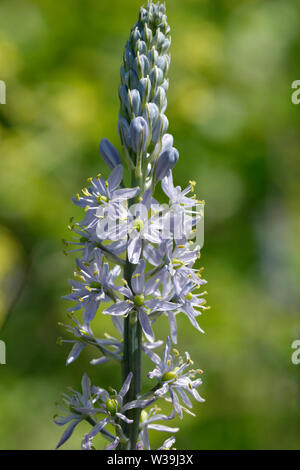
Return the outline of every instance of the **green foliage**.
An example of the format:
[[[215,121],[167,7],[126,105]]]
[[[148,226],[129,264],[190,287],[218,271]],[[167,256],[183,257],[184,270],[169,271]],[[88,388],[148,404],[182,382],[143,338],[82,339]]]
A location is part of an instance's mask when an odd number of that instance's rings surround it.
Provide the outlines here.
[[[208,335],[194,335],[186,322],[179,322],[191,355],[204,371],[202,395],[208,400],[196,409],[197,418],[186,416],[176,443],[177,448],[209,449],[300,448],[299,367],[291,363],[291,342],[300,337],[299,296],[300,249],[296,234],[300,224],[299,197],[300,106],[291,105],[291,82],[300,78],[299,62],[300,42],[300,6],[298,0],[186,0],[168,2],[168,20],[172,27],[171,87],[168,96],[168,116],[180,157],[175,173],[179,185],[191,178],[197,182],[197,196],[206,200],[205,243],[201,260],[205,266],[211,310],[204,314],[201,323]],[[93,0],[55,2],[48,0],[2,0],[0,7],[0,79],[7,83],[7,104],[0,106],[0,305],[1,339],[7,342],[7,365],[0,367],[0,448],[54,448],[60,432],[51,421],[58,390],[72,383],[79,383],[88,352],[66,370],[56,338],[63,333],[55,321],[64,321],[66,305],[59,297],[65,293],[65,279],[71,275],[69,262],[61,253],[60,238],[68,238],[67,224],[70,216],[78,216],[79,212],[71,202],[71,198],[91,175],[106,171],[98,152],[99,139],[106,136],[121,151],[117,131],[119,67],[129,25],[135,21],[140,1],[103,2]],[[102,374],[103,383],[118,387],[119,370],[111,362],[98,368],[90,366],[87,371],[92,380]],[[108,319],[102,317],[98,333],[105,332]],[[67,448],[77,445],[76,433]]]

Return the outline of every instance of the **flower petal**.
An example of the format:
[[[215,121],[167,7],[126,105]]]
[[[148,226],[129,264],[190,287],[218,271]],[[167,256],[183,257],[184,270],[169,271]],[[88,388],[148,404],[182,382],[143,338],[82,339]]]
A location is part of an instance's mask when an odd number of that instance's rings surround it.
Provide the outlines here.
[[[168,311],[168,315],[169,321],[171,338],[174,344],[177,344],[177,328],[176,317],[173,311]]]
[[[122,165],[118,165],[118,166],[114,168],[114,169],[111,173],[108,179],[108,183],[110,192],[112,192],[119,187],[120,184],[122,179],[123,173],[123,169]]]
[[[154,340],[154,335],[149,318],[147,314],[143,308],[139,308],[138,316],[143,331],[148,341],[153,342]]]
[[[77,420],[72,421],[65,431],[56,448],[57,449],[61,447],[71,436],[76,426],[80,423],[81,419],[81,418]]]
[[[66,363],[66,365],[69,365],[77,359],[83,349],[85,348],[86,344],[82,343],[76,342],[73,346],[68,356]]]
[[[133,302],[129,301],[121,301],[114,304],[105,310],[103,312],[104,315],[115,315],[120,316],[125,315],[133,309]]]
[[[117,412],[116,415],[117,416],[122,420],[127,423],[129,424],[133,423],[133,420],[128,418],[124,415],[121,413]]]
[[[131,281],[131,285],[133,290],[135,294],[140,294],[144,292],[145,286],[145,278],[144,274],[145,266],[145,262],[142,258],[142,260],[140,260],[132,276]]]
[[[179,430],[179,428],[174,428],[163,425],[157,424],[151,424],[148,426],[150,430],[151,429],[164,432],[178,432]]]
[[[130,387],[131,381],[134,373],[130,372],[125,380],[119,393],[119,395],[123,398],[127,393]]]
[[[104,450],[108,450],[107,451],[116,449],[116,448],[118,445],[120,441],[120,438],[117,436],[114,441],[105,447]]]
[[[127,250],[128,258],[129,262],[133,264],[137,264],[139,261],[141,253],[142,245],[141,236],[137,235],[133,237],[130,237]]]

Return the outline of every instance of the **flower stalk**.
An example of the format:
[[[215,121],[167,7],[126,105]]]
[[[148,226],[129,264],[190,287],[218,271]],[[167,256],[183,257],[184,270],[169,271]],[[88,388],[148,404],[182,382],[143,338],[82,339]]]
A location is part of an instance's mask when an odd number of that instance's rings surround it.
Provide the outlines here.
[[[207,282],[201,278],[201,271],[193,266],[200,256],[200,247],[191,241],[200,218],[198,209],[201,204],[194,195],[195,181],[183,190],[174,184],[172,171],[180,156],[173,144],[173,136],[167,133],[169,123],[165,113],[167,106],[168,74],[170,63],[169,51],[171,40],[165,5],[148,1],[147,5],[141,8],[137,22],[132,29],[124,52],[119,92],[120,102],[118,130],[123,150],[122,155],[106,138],[100,142],[100,152],[111,173],[106,180],[100,174],[88,180],[89,186],[73,198],[73,202],[86,211],[83,221],[70,223],[73,240],[63,243],[78,255],[74,279],[70,281],[71,292],[64,298],[74,303],[69,312],[73,324],[64,326],[73,339],[61,339],[59,343],[73,344],[67,359],[67,365],[72,364],[86,347],[92,346],[102,355],[91,360],[91,366],[97,366],[113,359],[121,364],[122,382],[119,392],[111,387],[106,389],[91,384],[87,374],[83,374],[81,392],[72,389],[71,395],[63,395],[62,415],[54,418],[57,425],[68,425],[57,447],[63,445],[82,421],[87,421],[92,429],[83,436],[81,447],[86,450],[94,449],[94,440],[99,433],[108,440],[107,450],[118,449],[150,449],[149,429],[167,433],[176,433],[179,429],[165,425],[177,415],[183,419],[183,412],[191,414],[192,398],[199,402],[203,401],[197,391],[202,382],[200,369],[192,369],[193,362],[188,353],[183,356],[171,346],[177,344],[177,315],[183,314],[198,331],[202,331],[196,318],[207,308],[201,287]],[[110,315],[116,335],[106,333],[104,338],[97,338],[93,331],[94,321],[101,321],[101,315]],[[154,369],[146,374],[154,382],[149,391],[142,390],[143,367],[142,358],[144,354],[154,363]],[[170,333],[166,340],[155,339],[155,328],[162,315],[169,319]],[[164,205],[155,199],[156,188],[159,183],[169,202]],[[126,188],[123,179],[123,164],[129,168],[131,175],[131,186]],[[165,440],[159,449],[170,449],[176,440],[173,436]],[[162,414],[156,404],[161,401],[171,407],[169,414]],[[106,431],[107,425],[112,426],[114,433]],[[154,351],[164,345],[160,355]]]
[[[122,368],[122,379],[124,380],[130,372],[133,372],[133,380],[126,399],[129,402],[137,399],[141,392],[142,380],[142,330],[136,314],[133,314],[124,319],[124,346]],[[136,408],[128,412],[128,417],[134,421],[130,424],[126,423],[122,423],[124,433],[128,435],[128,442],[125,448],[136,449],[137,440],[138,438],[140,417],[141,409]],[[131,289],[131,280],[135,267],[128,259],[127,256],[124,272],[124,278]],[[132,187],[136,187],[136,174],[132,173]],[[125,445],[120,445],[121,450]]]

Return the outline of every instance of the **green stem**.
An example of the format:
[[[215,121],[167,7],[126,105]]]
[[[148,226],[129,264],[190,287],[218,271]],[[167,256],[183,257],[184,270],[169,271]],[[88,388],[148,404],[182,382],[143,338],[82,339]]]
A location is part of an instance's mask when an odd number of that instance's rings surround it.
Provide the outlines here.
[[[142,333],[140,323],[133,313],[125,319],[124,340],[124,351],[123,374],[123,382],[130,371],[133,372],[133,377],[130,389],[126,396],[126,402],[136,400],[141,391],[142,353],[141,343],[142,339]],[[126,424],[124,431],[129,439],[129,450],[135,450],[138,437],[141,409],[137,408],[127,412],[128,418],[133,420],[133,424]]]
[[[133,376],[130,388],[125,397],[125,403],[132,401],[137,399],[141,392],[142,356],[142,330],[136,313],[131,312],[124,321],[124,347],[122,369],[123,382],[131,371]],[[125,434],[129,439],[127,445],[121,445],[121,448],[126,448],[130,450],[135,450],[138,438],[140,418],[141,409],[137,409],[129,410],[127,414],[128,418],[133,420],[133,424],[122,423],[122,427]],[[124,277],[131,289],[131,278],[136,266],[130,263],[127,258],[124,270]],[[137,179],[134,171],[132,174],[132,188],[138,184],[141,186],[141,178]],[[137,202],[134,199],[133,204]]]

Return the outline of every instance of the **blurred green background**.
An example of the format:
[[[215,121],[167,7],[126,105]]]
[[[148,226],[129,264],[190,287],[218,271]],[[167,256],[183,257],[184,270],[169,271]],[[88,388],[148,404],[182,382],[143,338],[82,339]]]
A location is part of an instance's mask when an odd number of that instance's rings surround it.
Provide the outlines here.
[[[189,349],[192,357],[205,372],[201,391],[207,402],[196,406],[197,418],[186,416],[177,437],[176,447],[180,449],[300,449],[300,367],[291,363],[291,342],[300,338],[299,293],[300,256],[300,159],[300,107],[291,103],[291,83],[300,78],[300,4],[298,0],[168,0],[168,20],[172,28],[172,48],[168,116],[180,157],[175,173],[177,183],[185,186],[190,179],[196,180],[198,197],[206,200],[205,241],[201,259],[208,285],[210,310],[201,316],[200,323],[206,334],[198,335],[184,318],[180,319],[180,347]],[[81,212],[71,204],[71,196],[86,185],[86,178],[106,170],[98,152],[99,140],[105,136],[120,148],[117,132],[119,70],[124,46],[130,30],[137,17],[140,1],[104,0],[0,0],[0,77],[7,85],[7,104],[0,106],[0,292],[0,338],[7,343],[7,365],[0,366],[0,449],[54,449],[62,430],[53,424],[54,404],[68,385],[78,387],[84,369],[98,385],[119,385],[119,367],[111,362],[96,369],[89,365],[90,353],[85,351],[76,363],[66,369],[65,360],[70,348],[56,346],[56,338],[64,333],[56,322],[66,320],[66,304],[61,298],[68,290],[67,279],[72,276],[74,257],[62,255],[61,238],[68,238],[67,224],[70,216],[81,217]],[[84,424],[64,448],[78,449]],[[99,316],[99,334],[109,328],[109,321]],[[160,446],[162,438],[157,432],[153,434],[153,448]],[[162,319],[164,335],[169,330]]]

